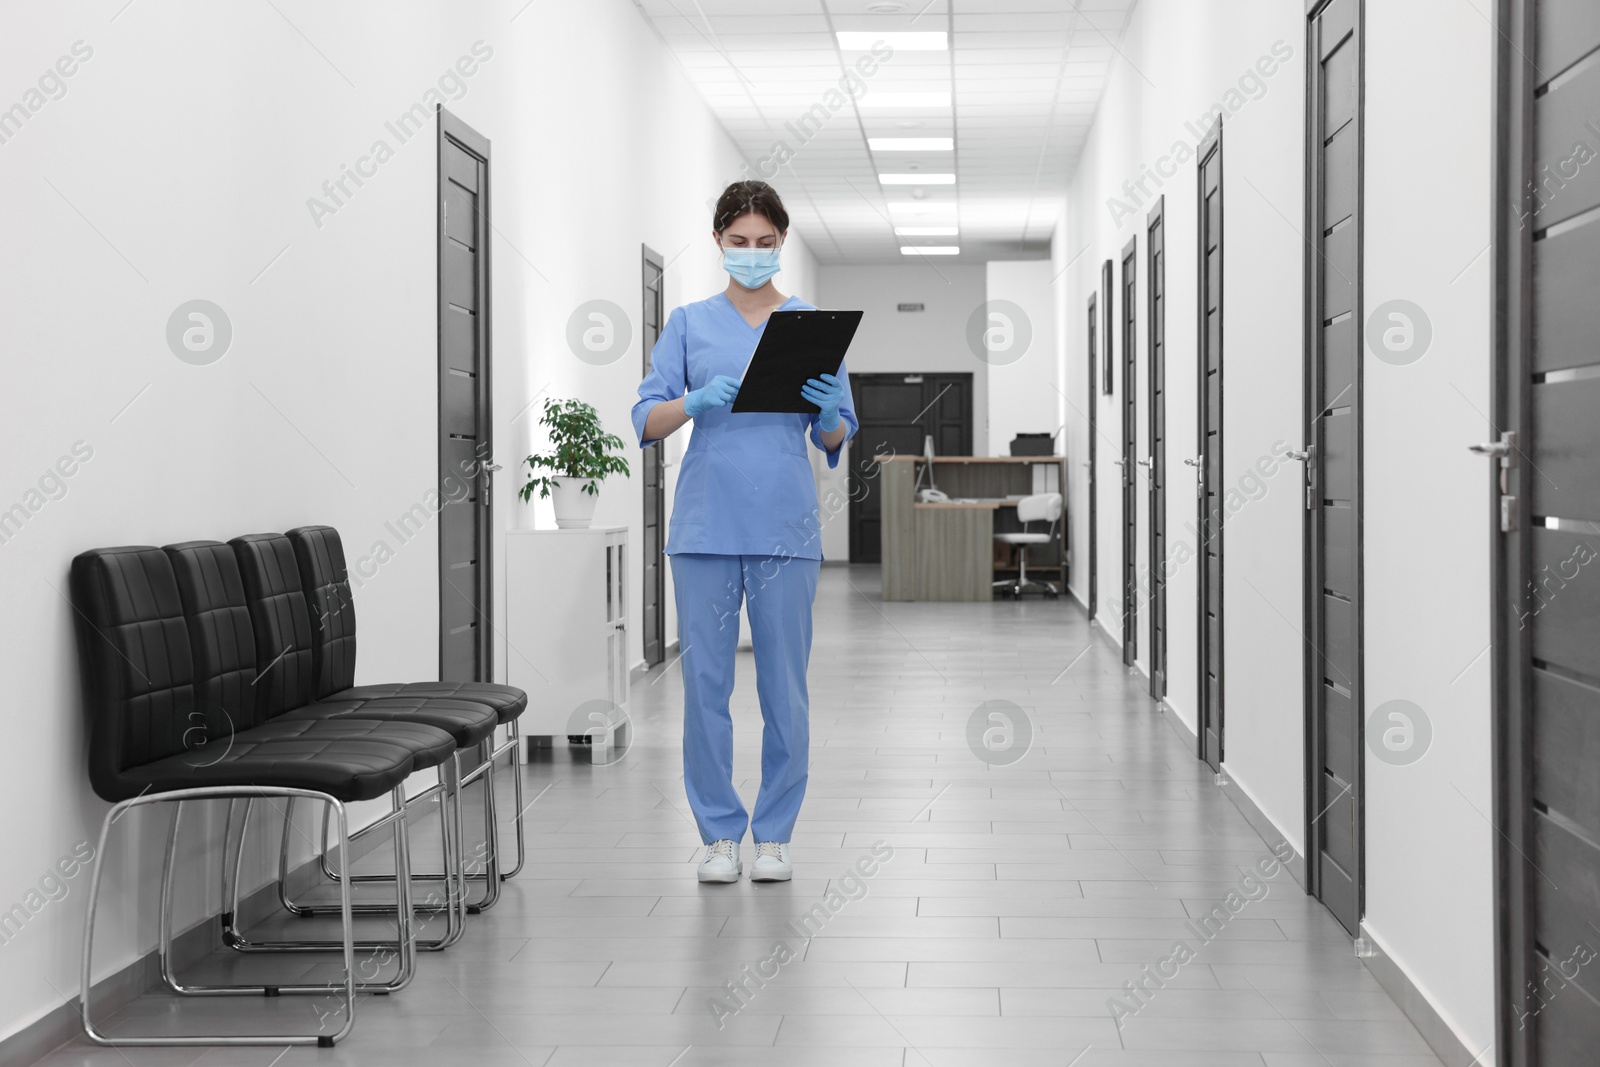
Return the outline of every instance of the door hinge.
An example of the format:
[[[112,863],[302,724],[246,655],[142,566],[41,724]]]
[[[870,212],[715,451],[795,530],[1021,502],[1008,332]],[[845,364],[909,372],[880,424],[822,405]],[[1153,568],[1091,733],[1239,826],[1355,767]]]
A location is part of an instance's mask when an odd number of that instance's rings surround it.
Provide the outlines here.
[[[1516,528],[1516,503],[1517,499],[1515,495],[1501,494],[1500,499],[1500,531],[1504,533],[1514,532]]]

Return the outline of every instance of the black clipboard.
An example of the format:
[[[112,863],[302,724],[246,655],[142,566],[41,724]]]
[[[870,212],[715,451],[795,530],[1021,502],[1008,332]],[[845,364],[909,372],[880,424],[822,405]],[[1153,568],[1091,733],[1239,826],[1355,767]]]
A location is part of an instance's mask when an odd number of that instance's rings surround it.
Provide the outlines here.
[[[863,311],[815,310],[781,310],[770,313],[762,337],[745,370],[738,393],[732,405],[731,412],[787,412],[812,414],[820,410],[801,395],[803,383],[824,373],[837,374],[861,320]]]

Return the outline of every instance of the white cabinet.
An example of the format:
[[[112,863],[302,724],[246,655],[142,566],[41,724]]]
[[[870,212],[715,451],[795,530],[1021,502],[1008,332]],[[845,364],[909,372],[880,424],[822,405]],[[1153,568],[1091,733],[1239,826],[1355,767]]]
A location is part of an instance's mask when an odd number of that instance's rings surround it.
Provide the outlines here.
[[[507,534],[505,572],[507,682],[528,692],[528,708],[518,723],[523,736],[553,739],[557,745],[577,737],[596,761],[607,761],[626,750],[631,730],[628,715],[629,666],[627,656],[628,535],[626,526],[547,530],[514,530]]]

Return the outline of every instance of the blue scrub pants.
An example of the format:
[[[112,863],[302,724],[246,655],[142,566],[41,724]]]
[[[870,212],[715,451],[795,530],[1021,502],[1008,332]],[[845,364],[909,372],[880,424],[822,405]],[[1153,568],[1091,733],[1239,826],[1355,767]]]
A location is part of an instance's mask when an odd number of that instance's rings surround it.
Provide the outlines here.
[[[812,639],[812,612],[821,561],[779,556],[693,554],[670,555],[679,625],[685,704],[683,746],[686,793],[704,844],[724,839],[742,842],[748,826],[755,841],[790,842],[808,779],[809,727],[807,668]],[[733,689],[741,599],[747,600],[763,723],[761,780],[752,818],[748,815],[732,781],[733,729],[728,703]]]

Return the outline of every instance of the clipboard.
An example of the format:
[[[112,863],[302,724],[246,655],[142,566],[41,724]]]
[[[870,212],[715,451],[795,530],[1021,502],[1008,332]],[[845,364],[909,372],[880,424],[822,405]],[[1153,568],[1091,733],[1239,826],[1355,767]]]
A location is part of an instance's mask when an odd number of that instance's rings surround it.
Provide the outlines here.
[[[863,311],[815,310],[781,310],[770,313],[760,340],[741,378],[741,385],[730,410],[734,412],[786,412],[813,414],[820,409],[802,397],[801,388],[808,379],[838,372],[862,317]]]

